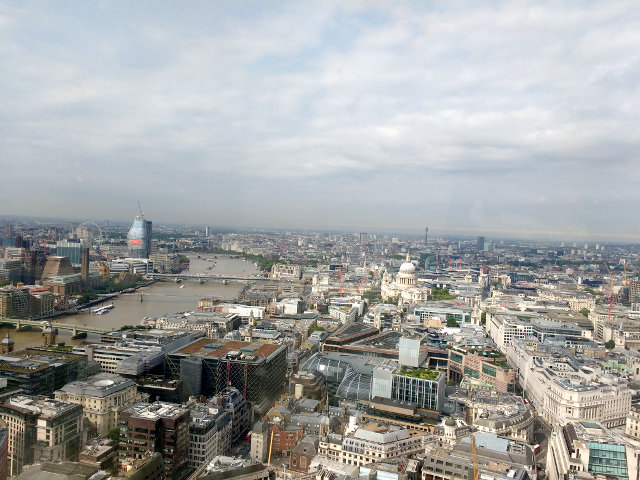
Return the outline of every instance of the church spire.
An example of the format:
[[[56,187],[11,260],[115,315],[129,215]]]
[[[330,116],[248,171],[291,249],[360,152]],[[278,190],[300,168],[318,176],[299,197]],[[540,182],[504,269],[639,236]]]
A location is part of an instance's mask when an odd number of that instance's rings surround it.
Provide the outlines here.
[[[406,258],[406,263],[410,263],[411,262],[410,255],[410,251],[408,250]]]

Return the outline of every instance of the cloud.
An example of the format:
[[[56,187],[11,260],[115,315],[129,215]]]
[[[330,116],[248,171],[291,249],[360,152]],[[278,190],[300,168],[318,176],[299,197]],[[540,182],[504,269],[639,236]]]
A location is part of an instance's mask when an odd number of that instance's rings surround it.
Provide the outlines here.
[[[484,5],[468,2],[399,3],[356,2],[212,4],[208,2],[178,3],[115,3],[48,5],[0,4],[0,146],[3,174],[14,180],[0,195],[5,213],[127,219],[136,212],[132,199],[143,197],[150,212],[157,208],[155,221],[322,228],[355,224],[373,230],[410,229],[425,222],[459,231],[579,231],[611,235],[635,235],[639,229],[617,212],[637,204],[639,139],[640,21],[630,0],[605,3],[501,2]],[[61,211],[42,211],[57,204],[44,202],[38,192],[60,198]]]

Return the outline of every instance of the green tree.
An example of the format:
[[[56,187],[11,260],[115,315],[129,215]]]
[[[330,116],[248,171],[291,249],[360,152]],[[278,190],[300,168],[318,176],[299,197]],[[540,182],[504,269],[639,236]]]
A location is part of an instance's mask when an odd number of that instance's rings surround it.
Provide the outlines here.
[[[590,310],[585,308],[583,310],[582,308],[579,312],[586,317],[588,317],[590,312]]]
[[[610,341],[605,342],[605,345],[604,343],[606,349],[610,349],[610,350],[615,348],[615,342],[612,340],[608,340]]]
[[[452,328],[459,327],[459,323],[458,322],[455,318],[451,317],[448,317],[446,323],[447,327]]]
[[[486,320],[487,310],[484,310],[481,315],[481,324],[484,325],[486,324]]]
[[[117,442],[119,441],[120,434],[119,427],[118,429],[117,427],[110,430],[109,431],[106,436],[107,439],[109,439],[113,440]]]
[[[448,289],[444,288],[434,287],[431,290],[431,294],[430,296],[432,300],[449,300],[454,299],[457,297],[456,296],[449,293]]]

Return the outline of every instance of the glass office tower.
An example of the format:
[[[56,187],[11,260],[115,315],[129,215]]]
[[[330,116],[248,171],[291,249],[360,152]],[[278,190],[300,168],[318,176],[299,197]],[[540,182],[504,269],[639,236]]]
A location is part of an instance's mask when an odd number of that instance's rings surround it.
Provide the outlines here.
[[[151,248],[152,226],[152,222],[144,219],[144,216],[136,216],[136,217],[127,235],[129,254],[129,258],[149,258]]]

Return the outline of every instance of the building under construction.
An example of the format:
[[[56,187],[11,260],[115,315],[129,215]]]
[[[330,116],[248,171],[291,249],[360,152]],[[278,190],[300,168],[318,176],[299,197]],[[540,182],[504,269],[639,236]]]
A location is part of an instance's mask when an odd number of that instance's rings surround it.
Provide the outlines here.
[[[267,409],[270,403],[278,397],[284,385],[287,369],[287,349],[285,345],[245,342],[220,339],[202,338],[167,355],[165,366],[167,378],[182,379],[189,395],[197,395],[213,396],[232,386],[238,389],[244,396],[260,412]]]

